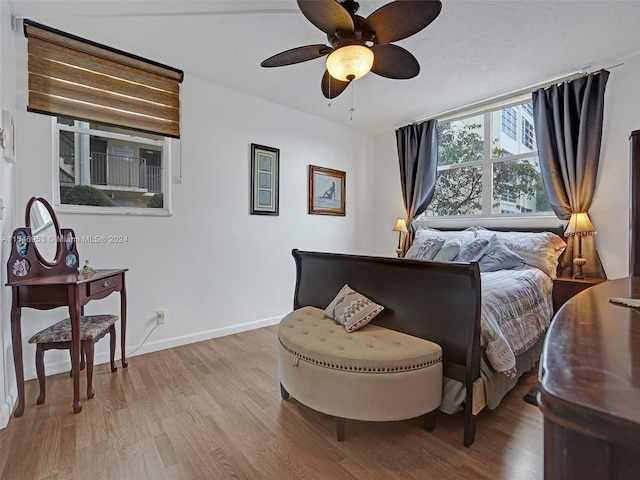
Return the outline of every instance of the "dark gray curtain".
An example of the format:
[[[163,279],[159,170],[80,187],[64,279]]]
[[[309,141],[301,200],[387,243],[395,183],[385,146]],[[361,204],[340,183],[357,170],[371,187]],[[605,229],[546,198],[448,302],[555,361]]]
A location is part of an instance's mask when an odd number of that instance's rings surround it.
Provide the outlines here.
[[[561,220],[568,220],[572,213],[588,212],[591,204],[596,184],[600,154],[602,133],[605,89],[609,74],[607,70],[602,71],[544,89],[540,89],[533,93],[534,120],[539,158],[543,183],[553,211]],[[588,276],[602,277],[606,276],[595,247],[593,236],[584,236],[582,240],[582,254],[587,260],[584,270]],[[572,260],[577,247],[578,237],[568,237],[568,246],[561,262],[561,274],[570,276],[573,272]]]
[[[407,125],[396,130],[396,134],[400,171],[401,185],[410,234],[405,236],[403,248],[406,252],[416,232],[412,222],[416,217],[425,211],[432,199],[435,189],[437,165],[438,144],[436,120],[430,120],[419,124]]]

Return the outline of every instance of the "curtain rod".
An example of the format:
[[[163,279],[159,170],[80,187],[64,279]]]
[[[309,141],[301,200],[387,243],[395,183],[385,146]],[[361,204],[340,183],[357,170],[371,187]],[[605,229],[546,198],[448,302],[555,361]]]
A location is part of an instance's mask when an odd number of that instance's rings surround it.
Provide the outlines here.
[[[408,122],[410,124],[420,123],[432,119],[440,119],[448,117],[452,117],[466,112],[472,109],[479,109],[490,106],[490,105],[532,92],[541,88],[546,88],[552,85],[577,78],[606,69],[609,70],[624,64],[620,63],[610,67],[601,68],[592,72],[588,72],[586,68],[581,69],[565,75],[537,84],[492,97],[482,101],[470,103],[463,106],[448,110],[437,114],[424,117]]]

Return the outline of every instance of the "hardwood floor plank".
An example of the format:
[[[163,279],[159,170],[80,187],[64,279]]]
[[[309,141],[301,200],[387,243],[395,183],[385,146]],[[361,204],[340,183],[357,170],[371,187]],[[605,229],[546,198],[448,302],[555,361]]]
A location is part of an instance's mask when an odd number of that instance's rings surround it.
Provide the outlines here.
[[[11,419],[6,429],[0,431],[0,480],[124,479],[211,480],[235,479],[240,480],[422,480],[429,477],[450,480],[534,480],[543,478],[543,441],[542,416],[538,408],[525,403],[521,398],[536,381],[536,371],[528,372],[496,410],[480,412],[475,443],[469,449],[462,446],[463,416],[438,414],[434,432],[423,430],[421,418],[396,422],[366,422],[346,420],[346,441],[336,442],[335,419],[300,404],[295,398],[281,400],[277,374],[277,327],[273,326],[130,358],[129,368],[112,373],[107,364],[94,367],[95,399],[83,399],[84,411],[74,416],[71,409],[72,381],[67,373],[47,377],[47,403],[37,407],[38,383],[30,380],[25,386],[27,404],[23,418]]]

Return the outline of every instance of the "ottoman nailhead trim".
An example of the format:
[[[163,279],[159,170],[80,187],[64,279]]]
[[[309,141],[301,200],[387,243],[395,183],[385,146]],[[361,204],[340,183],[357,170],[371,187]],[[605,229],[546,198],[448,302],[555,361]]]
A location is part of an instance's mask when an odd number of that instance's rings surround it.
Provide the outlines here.
[[[403,371],[408,371],[422,369],[437,364],[441,362],[441,356],[428,362],[423,362],[411,365],[392,367],[360,367],[348,366],[321,361],[315,359],[304,355],[301,355],[286,346],[280,341],[280,345],[287,351],[296,357],[293,365],[297,367],[298,359],[302,359],[310,363],[333,369],[369,373],[389,373]]]

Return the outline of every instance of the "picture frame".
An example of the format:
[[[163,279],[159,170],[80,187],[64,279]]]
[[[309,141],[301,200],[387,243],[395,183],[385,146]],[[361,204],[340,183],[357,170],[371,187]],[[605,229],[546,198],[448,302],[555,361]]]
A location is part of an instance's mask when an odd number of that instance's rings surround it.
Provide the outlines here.
[[[255,215],[279,215],[279,149],[251,143],[251,149],[250,160],[251,182],[250,214]]]
[[[312,165],[308,166],[308,214],[342,216],[346,216],[346,172]]]

